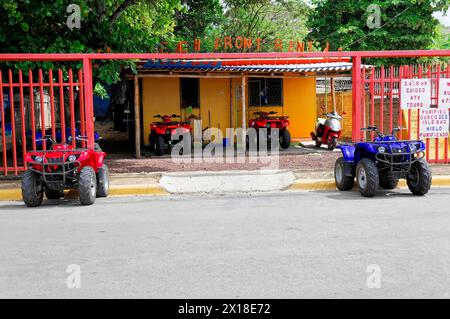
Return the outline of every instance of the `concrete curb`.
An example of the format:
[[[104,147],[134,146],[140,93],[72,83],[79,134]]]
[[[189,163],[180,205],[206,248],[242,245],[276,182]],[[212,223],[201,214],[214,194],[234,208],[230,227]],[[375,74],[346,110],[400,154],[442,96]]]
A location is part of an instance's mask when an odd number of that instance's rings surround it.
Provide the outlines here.
[[[121,185],[110,185],[110,196],[114,197],[119,196],[166,196],[171,194],[170,190],[165,190],[164,185],[150,184],[126,184]],[[308,180],[304,179],[298,180],[291,181],[285,188],[282,184],[278,184],[277,186],[267,190],[246,190],[248,191],[275,191],[279,190],[294,191],[327,191],[336,189],[334,179],[312,179]],[[7,189],[0,189],[0,201],[18,201],[22,200],[21,188],[9,188]],[[432,187],[434,188],[445,187],[450,187],[450,175],[446,176],[434,176]],[[280,179],[282,183],[286,183],[290,178],[288,173],[291,171],[282,171],[277,173],[285,176]],[[398,187],[402,189],[407,188],[406,180],[401,180]],[[77,197],[76,191],[69,191],[67,195],[72,198]],[[268,171],[264,174],[259,173],[260,177],[267,179],[268,175]],[[177,181],[182,181],[189,177],[188,173],[184,173],[185,176]],[[196,191],[192,191],[189,193],[203,193],[198,190]],[[228,176],[229,172],[224,173],[220,175],[224,176]],[[245,192],[242,188],[236,192]],[[197,174],[197,177],[206,175],[204,174]],[[259,174],[249,175],[253,178]],[[235,177],[240,175],[235,172]],[[218,175],[215,175],[216,180]],[[177,175],[180,176],[179,172]]]
[[[234,171],[212,172],[191,172],[171,173],[163,174],[159,184],[170,193],[182,194],[203,193],[221,194],[226,193],[258,192],[277,191],[288,188],[295,180],[295,176],[293,172],[288,170],[258,170],[256,171]]]

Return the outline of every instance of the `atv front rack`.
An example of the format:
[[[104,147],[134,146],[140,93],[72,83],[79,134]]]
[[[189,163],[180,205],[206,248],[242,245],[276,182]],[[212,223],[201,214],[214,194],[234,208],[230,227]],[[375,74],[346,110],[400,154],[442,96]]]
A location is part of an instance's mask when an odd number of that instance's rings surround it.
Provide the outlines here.
[[[378,153],[374,156],[376,160],[384,165],[380,167],[380,171],[389,170],[390,177],[398,178],[402,178],[409,173],[413,164],[419,160],[425,157],[424,151],[404,152],[398,152],[396,153],[392,151],[392,147],[390,147],[390,153]]]
[[[41,175],[45,183],[51,186],[52,189],[57,189],[64,188],[68,179],[72,181],[76,178],[69,175],[74,172],[81,166],[81,162],[77,160],[73,161],[65,161],[64,159],[68,153],[80,156],[79,155],[87,149],[73,149],[69,150],[55,150],[37,151],[33,151],[34,156],[40,156],[45,160],[45,154],[52,153],[62,153],[62,156],[51,158],[55,161],[44,163],[45,162],[30,161],[28,162],[30,170],[35,172]],[[48,171],[49,166],[53,168],[56,166],[58,168],[54,171]],[[42,170],[35,169],[33,166],[37,166],[42,168]],[[37,153],[42,153],[42,155],[34,155]],[[80,152],[80,154],[76,153]]]

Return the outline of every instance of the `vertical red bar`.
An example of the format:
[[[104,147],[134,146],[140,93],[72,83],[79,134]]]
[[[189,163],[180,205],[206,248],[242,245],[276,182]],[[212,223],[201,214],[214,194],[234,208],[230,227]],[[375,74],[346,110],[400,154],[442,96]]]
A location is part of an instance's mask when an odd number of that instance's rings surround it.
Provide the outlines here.
[[[85,105],[86,129],[88,138],[88,147],[93,148],[95,143],[94,138],[94,123],[93,100],[93,88],[92,65],[92,61],[88,58],[83,58],[83,65],[84,87],[84,91],[85,97],[84,101]],[[357,89],[360,84],[360,80],[359,78],[358,85],[355,86]],[[359,63],[359,72],[360,68],[361,63]],[[355,104],[353,106],[355,109]],[[361,59],[358,60],[361,62]],[[355,125],[355,122],[352,124]],[[359,74],[360,77],[360,71]],[[352,84],[355,85],[355,83]]]
[[[361,88],[362,102],[362,126],[365,127],[366,127],[366,96],[365,92],[366,76],[366,70],[364,66],[362,69],[362,84]],[[361,132],[361,138],[364,139],[365,137],[365,136],[364,132]]]
[[[400,66],[399,71],[399,101],[400,103],[399,108],[398,121],[398,125],[399,127],[403,127],[403,121],[402,117],[403,113],[402,106],[402,99],[401,90],[402,84],[401,84],[404,74],[404,67],[402,66]],[[398,138],[402,139],[402,132],[400,132],[400,137]]]
[[[380,121],[380,131],[383,132],[384,130],[384,113],[385,85],[385,69],[384,65],[381,66],[380,85],[381,85],[380,90],[380,97],[381,95],[380,104],[380,115],[379,113]]]
[[[19,69],[19,83],[20,93],[19,91],[20,97],[20,106],[22,133],[22,154],[23,164],[25,168],[25,164],[26,144],[26,128],[25,117],[24,102],[23,81],[23,76],[22,71],[23,70]]]
[[[418,109],[417,114],[417,139],[420,139],[420,117],[421,111],[422,110]],[[419,79],[422,78],[423,74],[423,66],[421,65],[419,65],[418,72],[418,77]]]
[[[426,159],[427,161],[431,160],[429,158],[429,144],[430,140],[427,136],[426,141]],[[432,66],[430,65],[428,65],[428,70],[427,74],[428,76],[428,80],[429,78],[431,82],[432,80],[432,68],[431,70]]]
[[[394,68],[392,64],[390,67],[389,87],[389,93],[390,91],[389,97],[390,95],[389,104],[389,131],[392,132],[393,130],[393,94],[394,74]]]
[[[28,78],[29,76],[29,88],[30,108],[30,114],[31,118],[30,119],[32,134],[32,142],[33,150],[36,150],[36,129],[35,125],[36,121],[35,116],[34,93],[34,89],[33,78],[31,69],[29,69]]]
[[[76,141],[75,124],[76,126],[75,117],[74,101],[73,90],[73,73],[71,67],[68,72],[69,82],[69,103],[71,126],[71,131],[72,143],[73,147],[76,147]]]
[[[14,99],[13,84],[13,80],[12,71],[13,70],[9,69],[9,84],[10,106],[11,125],[12,133],[12,140],[13,160],[14,172],[16,176],[18,174],[17,159],[17,148],[16,141],[15,120],[15,112]]]
[[[6,149],[6,141],[5,122],[5,118],[4,114],[5,110],[4,106],[3,89],[2,73],[0,69],[0,97],[1,117],[2,137],[2,143],[3,161],[4,175],[8,174],[7,156]]]
[[[78,77],[79,97],[79,107],[80,111],[79,115],[80,125],[81,135],[85,136],[86,135],[85,124],[84,103],[84,94],[82,70],[80,69],[78,72]],[[84,140],[82,143],[82,147],[86,147]]]
[[[445,140],[444,153],[444,157],[445,163],[449,163],[449,154],[448,150],[449,146],[449,140],[448,136]],[[450,63],[447,67],[447,78],[450,78]]]
[[[40,112],[41,126],[41,130],[42,138],[45,138],[46,134],[45,125],[45,112],[46,110],[44,102],[43,80],[42,70],[43,69],[39,69],[38,79],[39,81],[40,104]],[[46,151],[46,141],[42,141],[42,149]]]
[[[370,94],[371,98],[370,105],[370,126],[374,127],[375,111],[375,69],[373,69],[372,72],[370,82]],[[373,141],[374,137],[374,132],[371,132],[370,137],[371,141]]]
[[[436,79],[436,83],[435,87],[436,89],[435,93],[436,101],[436,105],[439,105],[439,91],[440,83],[441,69],[441,65],[438,63],[436,67],[437,68]],[[438,163],[439,163],[440,159],[439,158],[439,138],[435,138],[435,162]]]
[[[412,112],[410,108],[408,110],[408,125],[407,123],[408,131],[408,139],[411,139],[412,134],[411,129],[412,131],[411,118],[411,114]],[[411,79],[413,78],[413,73],[412,66],[407,66],[407,77]]]
[[[59,89],[60,109],[60,119],[61,139],[61,143],[66,143],[66,138],[65,117],[65,113],[64,98],[63,77],[62,71],[60,68],[58,71],[58,78],[59,84],[58,82]]]
[[[55,115],[54,96],[54,92],[53,73],[51,68],[49,71],[49,86],[50,98],[51,118],[51,124],[52,137],[56,142],[56,128]]]

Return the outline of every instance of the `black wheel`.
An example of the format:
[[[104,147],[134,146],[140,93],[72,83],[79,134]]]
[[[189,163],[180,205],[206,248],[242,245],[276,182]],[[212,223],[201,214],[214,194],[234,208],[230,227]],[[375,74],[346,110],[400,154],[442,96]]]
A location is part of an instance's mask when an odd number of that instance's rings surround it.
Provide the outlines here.
[[[280,145],[282,149],[288,149],[290,145],[291,141],[291,136],[289,131],[287,130],[284,130],[280,131]]]
[[[390,190],[395,189],[397,188],[399,181],[398,179],[395,179],[391,180],[381,180],[380,183],[380,187],[386,190]]]
[[[107,197],[109,192],[109,173],[108,168],[106,164],[103,164],[101,168],[99,168],[97,176],[98,176],[97,181],[97,189],[96,196],[99,197]]]
[[[350,175],[350,176],[345,174],[352,171],[352,164],[345,162],[344,157],[339,157],[341,158],[338,158],[335,164],[335,177],[336,187],[341,191],[348,191],[352,189],[354,185],[354,176]]]
[[[46,189],[45,192],[46,197],[49,199],[59,199],[63,197],[64,197],[64,191],[60,191],[56,190]]]
[[[315,147],[320,148],[322,146],[322,142],[318,140],[316,140],[315,143]]]
[[[337,145],[337,138],[333,136],[328,136],[327,141],[327,145],[329,150],[331,150],[331,151],[335,149]]]
[[[43,200],[43,186],[38,174],[28,169],[23,175],[21,188],[22,190],[22,197],[24,202],[26,206],[31,207],[36,207],[41,205]]]
[[[79,195],[80,203],[84,205],[90,205],[94,204],[96,198],[97,188],[97,184],[96,175],[94,170],[91,166],[86,166],[81,170],[79,178]]]
[[[159,135],[161,136],[157,136],[156,140],[155,149],[156,154],[160,156],[164,154],[165,153],[166,145],[165,141],[163,136]]]
[[[149,140],[150,150],[151,152],[155,152],[155,138],[154,134],[151,133],[149,136]]]
[[[413,194],[418,196],[422,196],[428,193],[431,187],[432,181],[432,173],[430,168],[426,160],[422,158],[414,163],[413,164],[410,172],[407,178],[407,183],[408,187]]]
[[[358,164],[356,170],[356,178],[360,193],[366,197],[373,197],[376,193],[379,187],[379,177],[378,170],[374,162],[368,159],[362,159]]]

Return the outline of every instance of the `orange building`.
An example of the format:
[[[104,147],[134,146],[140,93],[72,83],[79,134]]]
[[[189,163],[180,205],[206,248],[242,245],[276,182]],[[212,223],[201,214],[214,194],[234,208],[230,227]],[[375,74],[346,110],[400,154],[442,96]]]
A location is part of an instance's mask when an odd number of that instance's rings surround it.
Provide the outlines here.
[[[141,119],[142,144],[147,145],[150,131],[150,125],[154,120],[154,114],[180,114],[184,122],[192,118],[201,119],[203,128],[210,127],[220,128],[225,137],[225,128],[247,127],[249,119],[253,118],[256,111],[275,111],[282,115],[290,117],[290,131],[293,139],[308,138],[314,129],[317,115],[316,77],[329,77],[347,75],[352,67],[350,59],[340,58],[338,59],[302,59],[252,60],[188,61],[150,61],[140,64],[137,79]]]

